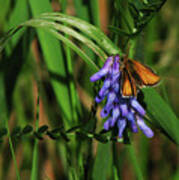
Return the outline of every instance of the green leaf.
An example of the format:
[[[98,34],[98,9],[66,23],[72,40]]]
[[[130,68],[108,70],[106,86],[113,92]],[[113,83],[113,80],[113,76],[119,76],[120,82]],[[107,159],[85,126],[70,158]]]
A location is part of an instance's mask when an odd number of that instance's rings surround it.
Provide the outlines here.
[[[146,102],[147,106],[147,111],[149,114],[153,123],[155,124],[160,128],[166,133],[167,133],[170,138],[177,144],[179,144],[179,133],[178,129],[179,125],[179,121],[178,119],[172,110],[169,106],[154,89],[150,88],[145,88],[144,90],[143,88],[144,96],[144,101]]]
[[[41,125],[43,126],[39,127],[37,132],[40,133],[44,133],[48,130],[48,126],[46,125]]]
[[[98,28],[78,18],[67,15],[60,13],[45,13],[40,16],[39,17],[39,18],[53,20],[53,21],[57,21],[65,23],[78,29],[91,38],[97,42],[100,47],[104,49],[107,53],[111,55],[112,54],[116,54],[120,53],[122,56],[122,52],[120,52],[119,48]]]
[[[28,1],[26,0],[17,0],[15,4],[15,6],[10,16],[9,20],[6,24],[5,29],[6,31],[10,29],[11,28],[12,28],[25,21],[29,18],[28,3]],[[12,37],[9,44],[8,45],[6,49],[9,55],[12,51],[12,47],[13,49],[19,41],[22,36],[24,31],[21,31],[21,30],[15,34],[16,35]]]
[[[23,128],[22,133],[24,134],[28,134],[32,132],[33,131],[33,127],[29,125],[27,125]]]
[[[44,59],[48,68],[48,70],[59,75],[60,77],[67,78],[67,73],[65,68],[65,64],[62,53],[62,49],[57,39],[54,38],[51,34],[47,34],[47,33],[43,31],[38,29],[37,32],[40,43],[43,53]],[[64,122],[67,127],[70,125],[71,117],[71,106],[69,93],[67,85],[63,83],[59,83],[59,82],[51,78],[51,82],[53,87],[59,104],[61,108],[61,110],[63,114],[66,119]],[[43,12],[47,12],[52,11],[52,9],[48,0],[40,0],[38,1],[34,0],[30,0],[30,5],[33,15],[36,16]]]
[[[55,37],[63,42],[69,47],[75,51],[78,55],[82,57],[85,62],[95,71],[99,70],[98,69],[98,68],[94,63],[86,54],[87,53],[85,53],[71,41],[67,38],[59,33],[58,33],[55,31],[51,29],[49,29],[47,30],[55,36]]]
[[[126,148],[129,154],[129,159],[133,166],[134,171],[136,174],[137,179],[139,180],[143,180],[144,179],[143,176],[140,165],[139,165],[137,156],[136,155],[135,150],[133,145],[132,144],[127,146],[126,147]]]
[[[130,34],[119,28],[112,26],[107,27],[110,29],[108,30],[112,30],[111,31],[116,33],[117,34],[121,35],[122,36],[132,37],[133,34]]]
[[[60,23],[51,22],[46,20],[38,19],[33,19],[29,21],[28,21],[22,24],[25,26],[29,26],[38,28],[39,27],[47,30],[47,28],[50,28],[57,31],[57,32],[61,33],[61,32],[73,37],[80,41],[85,45],[92,49],[94,53],[95,52],[103,61],[107,58],[107,56],[101,48],[94,43],[88,38],[87,38],[71,28],[68,27],[64,25],[58,24]]]
[[[1,8],[0,15],[0,26],[4,24],[5,22],[6,24],[6,17],[10,7],[10,0],[5,0],[7,1],[1,0],[0,1],[0,7],[2,7],[4,8]]]
[[[110,149],[111,145],[111,143],[102,144],[100,143],[99,142],[98,146],[96,158],[95,160],[94,167],[92,175],[92,179],[95,180],[106,180],[107,178],[108,173],[110,168],[111,157],[112,157]]]

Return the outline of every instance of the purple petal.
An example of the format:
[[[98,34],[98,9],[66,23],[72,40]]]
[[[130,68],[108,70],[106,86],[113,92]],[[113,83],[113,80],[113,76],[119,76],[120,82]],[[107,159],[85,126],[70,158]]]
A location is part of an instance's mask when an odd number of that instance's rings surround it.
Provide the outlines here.
[[[98,95],[95,97],[95,101],[98,103],[100,103],[103,99],[104,101],[105,96],[109,93],[109,90],[106,90],[102,96]]]
[[[120,107],[121,113],[122,111],[122,116],[125,117],[127,116],[128,112],[128,108],[126,104],[121,104]]]
[[[119,104],[120,101],[118,97],[116,95],[115,101],[114,99],[114,103]],[[120,109],[120,108],[119,107],[119,109]]]
[[[99,92],[99,96],[103,96],[106,91],[107,90],[108,90],[111,84],[111,80],[108,78],[104,80],[104,84],[103,85]]]
[[[104,101],[105,96],[99,97],[101,96],[96,96],[95,99],[96,103],[100,103],[103,99]]]
[[[138,131],[138,130],[137,126],[135,122],[131,122],[131,124],[130,125],[133,133],[137,133]]]
[[[111,106],[106,107],[106,106],[102,109],[100,114],[102,118],[104,118],[108,116],[110,112],[113,107],[113,104],[109,105]]]
[[[100,79],[108,73],[109,69],[102,69],[90,77],[90,81],[93,82],[94,82]]]
[[[112,128],[115,124],[115,123],[120,115],[119,105],[118,107],[117,105],[113,108],[112,115],[111,126]]]
[[[110,127],[110,117],[104,124],[104,129],[108,131]]]
[[[106,106],[108,109],[108,106],[111,106],[111,103],[112,105],[116,97],[116,93],[112,91],[108,94]]]
[[[113,56],[109,56],[105,62],[102,68],[102,69],[105,68],[105,69],[111,67],[111,66],[113,63]]]
[[[154,135],[153,131],[146,125],[144,121],[141,117],[137,116],[137,123],[139,127],[142,131],[148,138],[152,138]]]
[[[117,124],[118,128],[118,134],[119,138],[122,138],[123,134],[124,131],[127,124],[127,121],[124,119],[119,119]]]
[[[119,92],[120,88],[119,82],[115,82],[117,83],[113,84],[112,89],[113,87],[114,92],[117,93]]]
[[[111,84],[117,84],[115,83],[119,84],[120,82],[120,74],[122,73],[119,72],[113,75],[112,76]]]
[[[110,70],[113,63],[113,56],[112,56],[108,57],[108,58],[104,64],[104,66],[96,73],[90,77],[90,81],[93,82],[94,82],[100,79],[104,76],[107,75],[107,74]]]
[[[139,103],[136,99],[132,99],[131,102],[131,106],[142,116],[144,116],[146,113],[144,109]]]
[[[110,111],[107,109],[104,108],[102,109],[100,114],[102,118],[104,118],[108,116]]]
[[[135,117],[133,113],[131,112],[130,111],[127,115],[127,118],[130,123],[130,124],[132,131],[132,132],[137,133],[138,131],[138,129],[135,121]]]
[[[115,58],[116,61],[119,61],[120,59],[119,55],[116,55]]]
[[[112,74],[114,75],[118,73],[119,73],[119,67],[120,69],[119,60],[115,59],[112,67]]]

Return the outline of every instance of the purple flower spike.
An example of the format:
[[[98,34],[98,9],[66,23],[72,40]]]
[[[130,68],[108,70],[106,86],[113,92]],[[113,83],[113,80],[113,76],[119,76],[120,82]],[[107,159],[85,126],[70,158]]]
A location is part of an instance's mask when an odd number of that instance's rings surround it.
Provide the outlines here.
[[[131,106],[142,116],[144,116],[146,113],[144,109],[138,102],[134,97],[131,101]]]
[[[103,108],[101,112],[101,118],[105,118],[109,116],[108,120],[104,123],[104,129],[107,130],[116,126],[118,127],[118,134],[119,138],[123,138],[123,133],[125,129],[130,128],[132,132],[136,133],[137,131],[138,133],[138,127],[142,130],[145,135],[150,138],[154,135],[153,131],[147,126],[142,118],[147,113],[137,100],[136,97],[123,97],[120,90],[122,74],[121,76],[120,64],[121,65],[119,54],[115,56],[110,56],[106,61],[104,65],[101,69],[100,71],[99,71],[90,78],[91,82],[99,80],[103,77],[105,77],[105,79],[103,83],[103,85],[95,99],[96,102],[99,103],[106,98],[106,104]]]
[[[137,123],[139,127],[142,131],[148,138],[152,138],[154,135],[153,131],[146,125],[144,121],[141,117],[137,116]]]
[[[104,76],[107,75],[107,74],[110,70],[113,63],[113,57],[111,57],[113,56],[109,57],[106,61],[104,65],[101,69],[101,70],[96,73],[92,76],[90,77],[90,81],[93,82],[94,82],[100,79]]]
[[[126,127],[127,123],[126,119],[119,119],[117,123],[118,129],[118,134],[119,138],[122,138],[124,130]]]

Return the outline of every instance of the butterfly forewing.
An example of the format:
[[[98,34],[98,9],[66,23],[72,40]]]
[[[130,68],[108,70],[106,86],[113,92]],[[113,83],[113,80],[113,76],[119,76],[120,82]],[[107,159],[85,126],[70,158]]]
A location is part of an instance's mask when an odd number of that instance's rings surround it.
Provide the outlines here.
[[[136,82],[139,86],[152,86],[156,84],[160,81],[160,77],[156,74],[148,67],[134,60],[130,59],[128,59],[127,65],[129,70],[131,73]]]

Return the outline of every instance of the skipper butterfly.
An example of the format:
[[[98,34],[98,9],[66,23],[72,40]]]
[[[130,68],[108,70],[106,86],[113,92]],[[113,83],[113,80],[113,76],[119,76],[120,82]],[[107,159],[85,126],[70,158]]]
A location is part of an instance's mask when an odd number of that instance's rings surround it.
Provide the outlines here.
[[[123,62],[123,63],[120,69],[122,72],[122,89],[121,87],[122,94],[124,97],[137,96],[138,88],[141,88],[147,86],[153,86],[157,84],[160,81],[160,77],[155,73],[154,73],[152,69],[145,65],[144,65],[137,61],[129,58],[126,56],[125,55]]]

